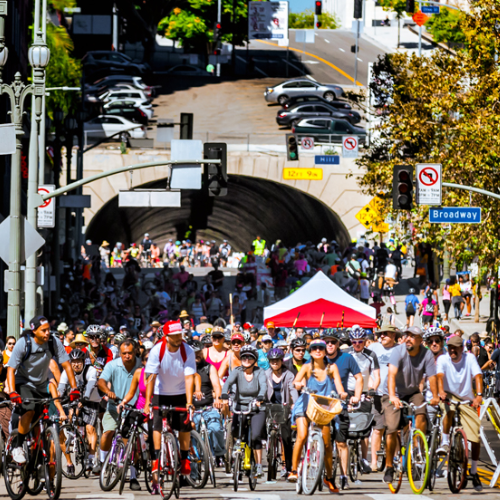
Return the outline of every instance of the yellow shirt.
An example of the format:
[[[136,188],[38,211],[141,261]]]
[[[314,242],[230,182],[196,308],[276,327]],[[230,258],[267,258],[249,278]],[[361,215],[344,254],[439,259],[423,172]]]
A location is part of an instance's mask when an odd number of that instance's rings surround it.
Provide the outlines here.
[[[461,295],[460,285],[458,283],[454,283],[456,284],[449,286],[449,288],[448,289],[452,297],[462,296]]]

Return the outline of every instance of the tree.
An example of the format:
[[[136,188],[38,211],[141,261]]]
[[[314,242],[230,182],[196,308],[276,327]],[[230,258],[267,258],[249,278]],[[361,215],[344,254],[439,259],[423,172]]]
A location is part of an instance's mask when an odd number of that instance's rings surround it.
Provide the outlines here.
[[[386,212],[391,211],[390,198],[393,165],[404,163],[442,163],[444,181],[498,191],[500,183],[500,170],[498,164],[500,157],[500,77],[495,59],[500,46],[500,33],[495,24],[500,17],[500,6],[496,0],[477,0],[464,18],[462,25],[466,40],[466,48],[453,55],[440,51],[424,57],[399,53],[383,55],[373,67],[374,77],[370,85],[376,120],[376,137],[367,152],[357,163],[367,170],[360,182],[363,191],[370,195],[385,194]],[[419,206],[411,212],[400,212],[400,221],[408,228],[413,224],[414,232],[441,251],[446,247],[455,261],[470,260],[477,255],[483,265],[491,266],[498,262],[498,247],[500,243],[500,207],[497,200],[473,193],[470,198],[468,192],[444,188],[443,206],[480,206],[483,210],[483,223],[478,225],[466,224],[441,225],[428,223],[429,206]]]
[[[399,48],[400,44],[400,21],[406,11],[406,0],[380,0],[380,3],[385,11],[391,11],[396,12],[396,18],[398,21],[398,43],[397,47]]]
[[[427,30],[433,37],[435,41],[439,43],[441,42],[463,44],[467,40],[461,26],[465,18],[465,13],[452,9],[441,7],[440,13],[432,15],[425,25]]]
[[[289,29],[314,29],[314,12],[311,10],[307,10],[300,13],[289,13]],[[318,16],[318,20],[321,24],[321,29],[336,29],[340,27],[340,23],[338,19],[333,15],[327,12],[326,12]]]

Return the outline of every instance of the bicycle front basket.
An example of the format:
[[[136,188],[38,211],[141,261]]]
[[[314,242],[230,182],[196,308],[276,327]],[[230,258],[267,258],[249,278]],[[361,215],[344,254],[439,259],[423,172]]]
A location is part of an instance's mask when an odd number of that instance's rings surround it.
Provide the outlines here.
[[[283,424],[287,422],[290,410],[288,406],[284,406],[279,404],[267,404],[266,407],[266,418],[274,423],[274,424],[279,425]]]
[[[319,396],[315,394],[311,394],[309,398],[306,414],[309,419],[319,425],[327,425],[334,417],[342,412],[342,405],[340,400],[324,396]]]

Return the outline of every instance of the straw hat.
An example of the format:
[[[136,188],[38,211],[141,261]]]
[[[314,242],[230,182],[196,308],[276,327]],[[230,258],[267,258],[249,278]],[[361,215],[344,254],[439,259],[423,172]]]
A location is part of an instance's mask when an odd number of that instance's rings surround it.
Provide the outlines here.
[[[184,317],[188,318],[190,317],[189,313],[185,310],[182,310],[179,316],[179,318],[183,318]]]
[[[88,342],[83,334],[80,333],[76,335],[72,343],[71,341],[70,347],[74,349],[76,343],[83,343],[87,345],[90,343]]]
[[[104,247],[109,246],[109,243],[105,240],[104,240],[101,245],[101,247]]]

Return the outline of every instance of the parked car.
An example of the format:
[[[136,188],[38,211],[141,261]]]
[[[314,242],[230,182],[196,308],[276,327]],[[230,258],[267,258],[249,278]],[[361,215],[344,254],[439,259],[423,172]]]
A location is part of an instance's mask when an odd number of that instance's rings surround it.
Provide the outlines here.
[[[210,73],[198,67],[190,65],[177,65],[168,70],[167,74],[175,75],[188,76],[212,76]]]
[[[117,99],[111,101],[103,105],[104,114],[110,114],[110,109],[117,109],[123,107],[134,107],[140,110],[146,117],[146,119],[153,119],[154,111],[152,105],[146,101],[144,101],[133,99]],[[112,113],[115,114],[115,112]]]
[[[366,131],[364,128],[355,126],[343,119],[323,118],[311,118],[301,120],[298,124],[292,127],[292,132],[300,137],[308,136],[313,138],[316,143],[325,143],[342,144],[342,136],[349,135],[355,135],[359,136],[359,143],[363,146],[366,142]]]
[[[328,101],[322,97],[318,95],[310,94],[306,94],[302,95],[297,95],[288,99],[283,106],[283,108],[287,109],[298,104],[308,102],[317,102],[329,104],[329,105],[339,109],[352,109],[352,106],[348,103],[344,101],[336,100],[332,101]]]
[[[101,101],[105,103],[109,102],[113,100],[122,99],[133,99],[138,100],[145,101],[149,102],[146,97],[143,91],[138,89],[111,89],[98,96]]]
[[[86,75],[97,74],[117,74],[121,73],[129,75],[144,75],[152,71],[148,64],[136,63],[128,56],[122,53],[115,51],[106,51],[90,51],[86,53],[82,60]]]
[[[266,101],[271,103],[276,102],[283,105],[290,98],[303,94],[312,94],[321,96],[328,101],[332,101],[341,97],[344,93],[342,88],[337,85],[324,85],[318,82],[305,78],[299,79],[289,80],[281,83],[273,87],[268,87],[264,93],[265,99]]]
[[[278,125],[282,126],[291,127],[294,123],[298,123],[302,119],[313,117],[330,117],[347,120],[352,124],[358,123],[361,119],[360,115],[357,111],[349,110],[341,110],[322,103],[305,103],[301,104],[298,104],[291,108],[278,111],[276,119]]]
[[[123,83],[132,85],[136,88],[142,90],[148,98],[156,97],[156,87],[146,85],[140,76],[126,75],[109,75],[96,81],[92,84],[85,84],[85,91],[89,93],[97,94],[103,91]]]
[[[104,109],[104,115],[109,116],[120,116],[129,120],[136,123],[142,124],[146,126],[148,125],[148,117],[146,113],[139,108],[133,105],[121,105],[117,106],[113,106],[108,109]]]
[[[101,115],[89,121],[84,123],[84,134],[86,138],[86,141],[93,140],[100,140],[104,138],[112,138],[112,140],[119,140],[127,143],[129,138],[140,139],[146,137],[146,130],[145,126],[131,121],[121,116],[111,116]],[[112,136],[117,133],[121,133],[113,138]]]

